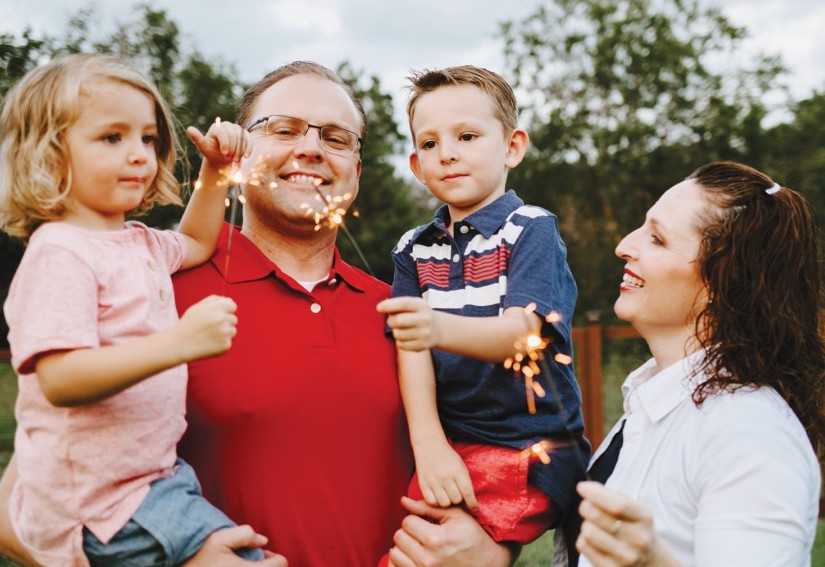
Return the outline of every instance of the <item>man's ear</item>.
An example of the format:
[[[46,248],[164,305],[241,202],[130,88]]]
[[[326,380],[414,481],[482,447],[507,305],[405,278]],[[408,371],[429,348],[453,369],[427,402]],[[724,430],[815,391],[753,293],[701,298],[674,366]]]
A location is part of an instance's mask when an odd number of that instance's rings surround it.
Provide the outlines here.
[[[421,170],[418,156],[416,152],[412,152],[409,157],[409,165],[410,169],[415,176],[421,183],[426,185],[423,174]]]
[[[505,166],[512,169],[519,165],[525,156],[529,143],[529,134],[524,130],[517,128],[510,134],[507,151],[505,157]]]

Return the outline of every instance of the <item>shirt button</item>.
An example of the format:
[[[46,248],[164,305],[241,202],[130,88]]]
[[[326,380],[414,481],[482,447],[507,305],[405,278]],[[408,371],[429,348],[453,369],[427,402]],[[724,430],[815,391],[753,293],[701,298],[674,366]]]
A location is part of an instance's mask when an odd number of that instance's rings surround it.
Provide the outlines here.
[[[462,225],[459,229],[459,231],[463,234],[465,234],[469,232],[469,227],[466,225]]]
[[[311,312],[316,314],[320,312],[321,310],[321,305],[317,303],[312,303],[310,307]]]
[[[159,297],[161,301],[164,301],[166,296],[165,290],[164,289],[160,289],[159,292]]]
[[[458,263],[460,260],[460,258],[458,254],[455,254],[452,259],[454,261],[452,262]]]
[[[335,285],[337,283],[337,279],[335,278],[333,278],[329,280],[328,283],[329,286]]]
[[[155,265],[153,261],[149,260],[148,262],[147,260],[147,265],[149,269],[149,270],[154,271],[155,269]]]

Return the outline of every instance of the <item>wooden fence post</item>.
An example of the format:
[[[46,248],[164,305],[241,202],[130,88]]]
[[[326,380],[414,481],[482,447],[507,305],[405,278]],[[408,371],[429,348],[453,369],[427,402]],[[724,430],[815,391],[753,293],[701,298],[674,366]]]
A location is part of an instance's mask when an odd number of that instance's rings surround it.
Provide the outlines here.
[[[604,435],[603,426],[602,377],[602,336],[601,315],[600,311],[587,311],[586,316],[587,324],[583,333],[583,340],[580,345],[580,353],[577,360],[581,371],[580,376],[583,399],[583,408],[585,427],[585,434],[595,448],[602,440]]]

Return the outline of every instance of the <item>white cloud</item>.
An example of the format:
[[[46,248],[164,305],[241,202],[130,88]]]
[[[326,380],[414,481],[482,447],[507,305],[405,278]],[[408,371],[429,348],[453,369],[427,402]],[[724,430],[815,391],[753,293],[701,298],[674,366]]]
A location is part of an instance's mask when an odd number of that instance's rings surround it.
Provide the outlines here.
[[[150,5],[166,11],[179,26],[185,42],[202,53],[236,65],[245,81],[254,81],[281,64],[296,59],[310,59],[333,68],[346,59],[357,70],[380,77],[383,88],[394,96],[398,120],[404,125],[405,83],[409,70],[470,63],[503,72],[502,48],[496,37],[501,21],[518,20],[531,13],[541,0],[234,0],[154,0]],[[819,0],[705,0],[717,4],[734,24],[748,28],[752,37],[743,43],[743,57],[750,53],[781,54],[792,73],[786,79],[796,97],[808,96],[813,89],[825,89],[825,71],[816,56],[825,51],[825,35],[821,28],[825,18],[825,3]],[[68,17],[90,4],[84,0],[0,0],[0,32],[20,33],[24,27],[58,34],[64,30]],[[99,0],[95,5],[101,36],[117,22],[128,21],[141,0]]]

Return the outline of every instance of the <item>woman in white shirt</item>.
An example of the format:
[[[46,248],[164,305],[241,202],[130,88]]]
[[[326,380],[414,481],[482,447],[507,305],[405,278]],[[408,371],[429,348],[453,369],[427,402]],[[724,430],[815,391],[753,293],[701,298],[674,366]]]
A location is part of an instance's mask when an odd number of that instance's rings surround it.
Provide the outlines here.
[[[622,239],[615,252],[626,263],[615,310],[619,317],[631,323],[648,344],[653,358],[628,376],[623,386],[625,414],[594,455],[591,470],[606,469],[598,462],[612,442],[618,458],[605,483],[580,483],[582,526],[575,545],[581,556],[578,566],[618,566],[785,567],[808,566],[816,529],[821,478],[817,452],[821,457],[825,438],[825,348],[819,328],[821,291],[816,229],[810,207],[803,197],[750,167],[731,162],[717,162],[698,168],[687,179],[667,190],[649,211],[643,225]],[[568,565],[564,545],[558,545],[555,565]]]

